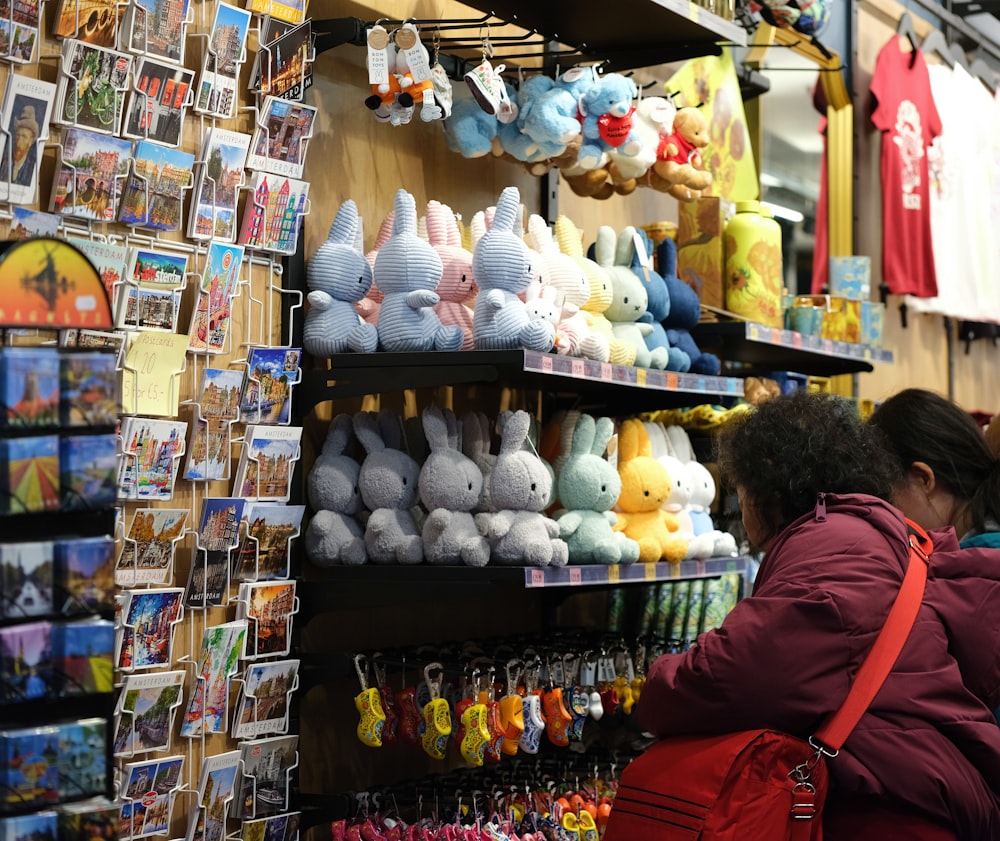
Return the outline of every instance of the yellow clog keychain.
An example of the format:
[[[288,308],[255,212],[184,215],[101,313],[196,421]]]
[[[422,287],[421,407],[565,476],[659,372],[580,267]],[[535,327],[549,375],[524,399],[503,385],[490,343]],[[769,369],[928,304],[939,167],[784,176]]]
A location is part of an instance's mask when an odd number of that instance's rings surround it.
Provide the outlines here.
[[[443,674],[443,664],[435,662],[427,665],[424,669],[424,676],[431,700],[426,703],[423,708],[424,725],[421,740],[422,749],[432,758],[445,759],[448,738],[452,731],[451,711],[448,702],[440,696],[441,682]]]
[[[354,698],[355,706],[360,716],[356,730],[359,740],[366,745],[373,747],[382,747],[382,730],[385,723],[386,717],[382,707],[378,688],[368,686],[368,661],[365,655],[357,654],[354,659],[354,664],[361,686],[361,692]]]
[[[459,719],[461,726],[458,740],[460,753],[469,764],[479,767],[484,764],[486,748],[490,740],[490,734],[487,725],[488,708],[486,704],[478,700],[478,685],[481,677],[479,668],[473,668],[468,688],[470,703],[466,704],[465,699],[455,708],[462,707]]]

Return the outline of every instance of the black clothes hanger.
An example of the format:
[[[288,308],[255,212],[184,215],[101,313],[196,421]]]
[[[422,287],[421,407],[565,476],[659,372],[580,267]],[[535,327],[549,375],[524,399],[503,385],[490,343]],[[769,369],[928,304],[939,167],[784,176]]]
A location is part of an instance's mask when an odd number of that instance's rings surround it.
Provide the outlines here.
[[[910,67],[914,67],[918,45],[916,33],[914,27],[912,18],[908,12],[904,12],[900,17],[897,23],[896,32],[897,36],[904,36],[908,39],[911,48]]]

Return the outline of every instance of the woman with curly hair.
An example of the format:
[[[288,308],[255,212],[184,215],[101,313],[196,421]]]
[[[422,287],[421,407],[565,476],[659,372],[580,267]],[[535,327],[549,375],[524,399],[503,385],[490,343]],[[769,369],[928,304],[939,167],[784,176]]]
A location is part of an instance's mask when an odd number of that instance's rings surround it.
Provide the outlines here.
[[[984,433],[969,414],[947,398],[926,389],[909,388],[882,402],[868,422],[883,435],[883,444],[897,461],[901,475],[893,490],[892,501],[907,516],[925,528],[954,527],[962,546],[984,546],[1000,548],[1000,443]],[[1000,420],[990,425],[994,435],[1000,431]]]
[[[658,737],[769,728],[808,738],[826,715],[840,707],[899,590],[909,560],[908,527],[901,513],[885,501],[899,481],[899,468],[849,402],[833,396],[803,393],[769,400],[723,433],[718,460],[723,477],[736,487],[748,536],[765,554],[750,596],[738,603],[719,629],[702,634],[687,652],[662,656],[653,663],[636,711],[640,725]],[[824,841],[904,839],[908,841],[983,841],[1000,838],[1000,732],[990,711],[1000,699],[1000,567],[985,549],[960,550],[953,530],[931,531],[934,547],[923,605],[901,654],[875,699],[836,757],[828,761],[831,783],[824,816]]]

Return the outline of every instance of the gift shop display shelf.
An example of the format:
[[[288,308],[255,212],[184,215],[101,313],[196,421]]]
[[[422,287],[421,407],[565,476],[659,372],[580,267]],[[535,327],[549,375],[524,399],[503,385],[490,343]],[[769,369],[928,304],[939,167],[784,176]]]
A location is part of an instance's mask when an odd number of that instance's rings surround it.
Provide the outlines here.
[[[793,371],[801,374],[824,376],[871,372],[875,363],[893,363],[892,351],[865,345],[820,338],[749,322],[702,322],[691,332],[702,350],[717,353],[723,361],[723,370],[729,373],[764,373],[772,371]]]

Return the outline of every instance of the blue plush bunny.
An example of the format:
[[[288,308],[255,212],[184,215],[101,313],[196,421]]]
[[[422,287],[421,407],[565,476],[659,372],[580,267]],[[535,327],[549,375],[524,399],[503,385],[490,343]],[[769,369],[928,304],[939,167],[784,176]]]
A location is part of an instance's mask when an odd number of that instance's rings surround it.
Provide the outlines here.
[[[690,372],[697,374],[714,376],[719,374],[721,367],[720,360],[714,354],[701,352],[689,331],[700,321],[700,301],[696,292],[687,284],[677,278],[677,258],[676,245],[668,236],[657,248],[657,263],[669,293],[671,302],[669,315],[663,320],[663,325],[666,329],[667,337],[671,345],[684,351],[690,357]]]
[[[660,347],[667,349],[667,361],[666,370],[685,372],[690,371],[691,361],[689,355],[670,341],[667,332],[662,323],[668,316],[671,310],[672,302],[664,278],[651,268],[652,260],[652,242],[642,229],[636,229],[636,241],[632,260],[631,269],[641,280],[647,292],[647,310],[638,320],[652,326],[652,331],[643,337],[646,345],[651,351]],[[645,251],[645,264],[638,250],[641,244]]]
[[[371,269],[364,256],[355,244],[359,221],[357,207],[351,199],[342,204],[331,226],[327,240],[320,246],[308,263],[306,275],[310,308],[305,316],[303,343],[305,350],[314,356],[323,357],[344,351],[371,352],[377,350],[378,336],[375,326],[364,322],[355,310],[353,304],[363,299],[372,287],[373,277]]]
[[[507,187],[502,192],[497,204],[491,228],[482,235],[475,246],[473,257],[473,274],[480,289],[476,302],[473,325],[474,340],[477,349],[500,350],[525,349],[547,352],[552,348],[555,338],[555,328],[549,321],[532,319],[524,302],[518,297],[518,293],[526,291],[535,277],[530,251],[525,244],[517,224],[520,211],[520,194],[516,187]]]
[[[412,195],[400,188],[395,197],[395,213],[392,234],[376,255],[374,273],[384,297],[379,313],[377,329],[380,346],[387,351],[406,352],[434,350],[447,351],[460,350],[463,338],[462,328],[456,326],[443,326],[433,308],[440,300],[435,291],[442,277],[443,267],[440,257],[428,243],[418,237],[415,201]]]

